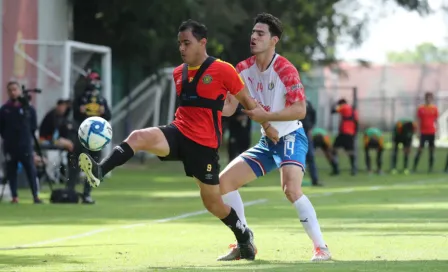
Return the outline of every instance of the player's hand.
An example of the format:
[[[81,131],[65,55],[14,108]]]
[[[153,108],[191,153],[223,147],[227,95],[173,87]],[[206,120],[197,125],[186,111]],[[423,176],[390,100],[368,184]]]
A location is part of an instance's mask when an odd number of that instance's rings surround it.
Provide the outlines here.
[[[269,114],[261,105],[257,103],[257,107],[251,110],[247,110],[243,109],[242,111],[249,116],[252,120],[256,122],[261,123],[268,121],[268,118]]]
[[[105,107],[104,106],[100,106],[99,110],[100,114],[104,114],[105,110]]]
[[[268,138],[275,144],[277,144],[279,140],[279,135],[278,131],[272,126],[270,124],[266,129],[264,128],[265,133]]]
[[[85,113],[86,111],[86,107],[84,106],[80,106],[80,111],[81,113]]]

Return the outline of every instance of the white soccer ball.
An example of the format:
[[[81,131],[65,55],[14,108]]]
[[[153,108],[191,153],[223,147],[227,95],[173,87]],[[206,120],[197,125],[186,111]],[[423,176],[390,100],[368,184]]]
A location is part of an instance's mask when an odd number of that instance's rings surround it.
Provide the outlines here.
[[[94,116],[96,117],[90,117],[83,121],[79,128],[78,133],[78,137],[82,145],[86,148],[92,151],[99,151],[103,149],[107,144],[109,144],[112,138],[112,129],[110,123],[106,120],[100,117]]]

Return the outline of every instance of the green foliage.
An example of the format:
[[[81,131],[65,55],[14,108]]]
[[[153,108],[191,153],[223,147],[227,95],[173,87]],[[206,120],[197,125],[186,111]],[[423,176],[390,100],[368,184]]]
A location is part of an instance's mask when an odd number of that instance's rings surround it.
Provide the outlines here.
[[[388,52],[387,57],[388,61],[392,63],[415,63],[419,64],[436,63],[448,63],[448,48],[439,48],[431,43],[423,43],[419,45],[413,50],[406,50],[402,52]]]
[[[359,6],[358,1],[330,0],[317,0],[313,1],[299,0],[170,0],[157,1],[137,0],[128,1],[114,0],[74,0],[75,12],[75,39],[85,42],[103,44],[112,47],[115,57],[136,64],[142,62],[150,73],[166,65],[174,66],[180,62],[176,39],[178,26],[184,19],[193,18],[206,24],[210,32],[208,47],[209,54],[222,58],[234,64],[249,56],[249,39],[253,23],[253,17],[260,12],[268,12],[280,18],[284,25],[284,36],[277,51],[286,56],[299,67],[309,68],[316,61],[335,62],[335,44],[342,39],[347,40],[356,45],[362,42],[366,18],[357,18],[354,14]],[[415,10],[422,14],[428,13],[427,0],[383,0],[383,2],[394,2],[410,10]],[[344,12],[337,8],[337,5],[346,7]]]

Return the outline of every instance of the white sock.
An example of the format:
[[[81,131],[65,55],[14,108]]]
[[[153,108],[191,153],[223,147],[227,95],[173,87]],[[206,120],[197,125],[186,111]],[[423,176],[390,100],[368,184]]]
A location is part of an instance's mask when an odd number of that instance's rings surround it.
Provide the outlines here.
[[[317,218],[315,210],[312,204],[306,195],[302,195],[294,204],[298,214],[298,216],[305,230],[309,237],[313,242],[315,247],[326,247],[326,244],[323,238]]]
[[[243,201],[237,189],[234,191],[230,192],[222,196],[223,202],[233,208],[236,212],[240,220],[243,224],[247,226],[247,222],[245,217],[244,206]]]

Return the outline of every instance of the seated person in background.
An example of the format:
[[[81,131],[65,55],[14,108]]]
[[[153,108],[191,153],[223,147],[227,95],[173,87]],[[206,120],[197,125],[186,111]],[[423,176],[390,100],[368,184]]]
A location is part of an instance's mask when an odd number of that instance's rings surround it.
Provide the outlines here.
[[[399,145],[401,144],[403,148],[404,160],[404,165],[403,170],[404,174],[409,174],[408,165],[409,156],[410,154],[413,135],[415,134],[417,128],[417,124],[413,120],[404,118],[399,120],[395,125],[393,136],[393,142],[392,165],[392,174],[396,174],[397,172],[396,168],[398,152]]]
[[[384,149],[384,138],[383,134],[381,130],[377,128],[372,127],[366,129],[364,133],[364,144],[365,160],[367,169],[369,173],[372,173],[371,166],[370,149],[375,149],[377,152],[376,162],[377,164],[377,173],[380,174],[383,172],[381,171],[382,165],[382,156]]]
[[[327,160],[330,164],[332,168],[332,172],[337,173],[339,172],[338,165],[337,161],[335,159],[332,154],[332,148],[330,136],[327,130],[326,130],[322,128],[314,127],[311,132],[313,144],[315,149],[320,148],[323,152]]]
[[[70,129],[68,121],[67,123],[66,112],[69,110],[70,100],[59,99],[55,108],[54,108],[47,113],[42,122],[39,129],[40,142],[43,148],[58,148],[66,150],[72,153],[74,146],[73,142],[70,139],[69,131]]]

